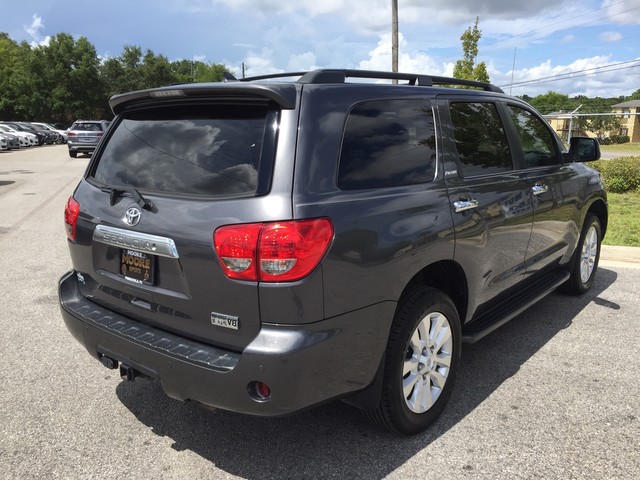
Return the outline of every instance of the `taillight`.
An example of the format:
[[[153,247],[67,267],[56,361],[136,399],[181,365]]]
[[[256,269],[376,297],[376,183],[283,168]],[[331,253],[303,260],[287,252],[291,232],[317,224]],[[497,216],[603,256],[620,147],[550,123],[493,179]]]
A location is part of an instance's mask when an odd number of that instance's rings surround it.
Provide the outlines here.
[[[73,137],[77,135],[75,132],[68,132],[67,134],[68,138],[69,136]]]
[[[76,238],[76,230],[78,218],[80,210],[80,204],[72,197],[70,197],[66,205],[64,213],[64,218],[67,235],[69,240],[75,242]]]
[[[333,238],[333,226],[328,218],[253,224],[230,225],[218,228],[214,233],[214,245],[221,265],[226,276],[232,279],[269,282],[288,282],[300,280],[312,272],[322,260]]]
[[[247,225],[227,226],[218,228],[214,233],[214,243],[217,254],[226,276],[230,278],[244,280],[257,280],[256,259],[257,254],[256,250],[261,227],[261,224],[245,224]]]

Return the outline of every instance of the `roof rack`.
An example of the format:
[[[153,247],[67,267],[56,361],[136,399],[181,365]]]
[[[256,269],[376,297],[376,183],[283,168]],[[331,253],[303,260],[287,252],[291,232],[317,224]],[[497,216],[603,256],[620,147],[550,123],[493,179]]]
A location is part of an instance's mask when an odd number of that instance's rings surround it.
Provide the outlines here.
[[[305,84],[312,84],[345,83],[347,78],[361,78],[395,80],[403,80],[407,81],[409,85],[424,86],[432,86],[436,85],[445,86],[464,86],[476,88],[491,92],[504,93],[502,89],[490,83],[447,77],[417,74],[362,70],[342,69],[320,69],[306,72],[292,72],[278,73],[245,78],[238,81],[251,81],[290,77],[299,77],[298,82]],[[234,79],[226,77],[226,81],[233,81]]]

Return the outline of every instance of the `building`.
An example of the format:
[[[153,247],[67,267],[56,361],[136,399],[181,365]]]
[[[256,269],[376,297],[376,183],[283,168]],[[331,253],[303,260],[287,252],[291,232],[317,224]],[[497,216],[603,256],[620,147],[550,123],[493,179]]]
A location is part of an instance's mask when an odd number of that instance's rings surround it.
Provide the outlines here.
[[[573,121],[571,121],[572,113],[568,111],[555,112],[544,116],[544,117],[550,125],[562,139],[566,141],[571,136],[608,137],[622,135],[628,136],[631,142],[640,142],[640,100],[633,100],[621,103],[612,106],[612,111],[610,115],[614,115],[620,118],[620,127],[613,131],[597,133],[583,129],[577,119],[580,117],[588,117],[591,115],[581,113],[573,114]],[[609,114],[591,114],[594,115],[607,115]]]
[[[590,136],[595,137],[595,134],[589,134],[580,128],[576,120],[578,116],[574,116],[574,122],[571,121],[571,111],[561,111],[557,112],[554,112],[550,114],[544,115],[544,117],[550,125],[563,140],[567,141],[570,135],[571,130],[571,136]]]
[[[613,105],[613,112],[621,115],[621,123],[618,135],[625,135],[629,136],[631,142],[640,142],[640,100],[633,100]]]

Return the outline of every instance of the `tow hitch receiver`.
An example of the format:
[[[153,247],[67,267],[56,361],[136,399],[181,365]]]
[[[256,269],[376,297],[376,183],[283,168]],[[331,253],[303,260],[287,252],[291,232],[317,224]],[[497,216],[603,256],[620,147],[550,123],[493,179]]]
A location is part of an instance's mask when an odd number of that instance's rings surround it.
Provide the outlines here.
[[[125,364],[121,363],[120,366],[120,375],[123,380],[130,381],[134,381],[136,376],[136,374],[135,370],[131,367]]]

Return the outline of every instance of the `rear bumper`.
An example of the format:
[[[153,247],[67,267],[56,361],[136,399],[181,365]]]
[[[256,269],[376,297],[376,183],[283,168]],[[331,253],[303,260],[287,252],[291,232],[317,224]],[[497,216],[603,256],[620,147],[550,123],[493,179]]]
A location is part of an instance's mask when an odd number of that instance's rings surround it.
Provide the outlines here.
[[[80,144],[75,143],[73,144],[67,143],[70,151],[73,151],[81,153],[89,153],[94,152],[97,146],[96,144],[86,144],[78,143]]]
[[[159,380],[167,396],[183,401],[192,400],[213,407],[244,413],[265,416],[286,415],[365,388],[373,381],[384,351],[395,306],[395,302],[387,302],[312,324],[292,326],[264,325],[254,340],[240,354],[197,342],[151,327],[118,314],[92,302],[79,293],[76,272],[69,272],[59,280],[59,296],[62,315],[69,331],[96,359],[105,355]],[[251,382],[264,382],[271,388],[271,397],[265,401],[254,400],[249,394],[248,387]]]

